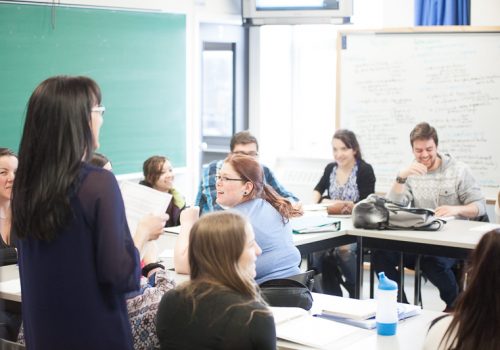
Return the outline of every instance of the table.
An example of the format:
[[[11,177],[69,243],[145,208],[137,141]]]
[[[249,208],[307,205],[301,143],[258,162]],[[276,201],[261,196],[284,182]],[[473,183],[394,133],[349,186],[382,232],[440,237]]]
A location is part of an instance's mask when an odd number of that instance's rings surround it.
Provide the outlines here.
[[[447,257],[459,259],[467,259],[470,252],[476,245],[484,233],[499,225],[488,224],[483,222],[470,221],[464,220],[449,220],[441,231],[390,230],[372,230],[352,228],[348,228],[346,234],[357,237],[357,279],[355,289],[355,294],[359,297],[363,278],[363,268],[362,253],[364,248],[368,248],[399,251],[405,253],[421,254]]]
[[[331,348],[354,350],[381,349],[388,350],[394,349],[401,350],[421,350],[431,321],[444,313],[428,310],[423,310],[420,315],[408,318],[399,322],[397,332],[395,336],[381,336],[377,335],[376,330],[366,330],[360,328],[346,338],[339,339]],[[320,294],[313,293],[314,302],[313,307],[310,311],[311,314],[320,313],[323,305],[328,302],[332,302],[333,298],[337,302],[342,302],[343,298]],[[277,344],[279,349],[308,350],[312,349],[311,347],[280,339],[278,339]],[[332,321],[332,332],[335,331],[336,322]]]
[[[357,277],[355,292],[356,298],[361,298],[361,291],[363,267],[362,254],[363,248],[387,249],[412,253],[443,256],[464,259],[475,246],[484,233],[500,225],[487,224],[482,222],[455,220],[449,221],[441,231],[416,231],[410,230],[406,231],[370,230],[354,228],[350,219],[341,218],[341,230],[334,232],[328,232],[304,234],[294,234],[293,241],[301,253],[305,255],[315,251],[319,251],[354,242],[358,242]],[[0,267],[0,298],[20,302],[20,295],[19,282],[19,274],[17,265]],[[160,237],[159,242],[160,249],[173,249],[177,235],[172,233],[168,233]],[[173,260],[166,259],[166,268],[173,268]]]

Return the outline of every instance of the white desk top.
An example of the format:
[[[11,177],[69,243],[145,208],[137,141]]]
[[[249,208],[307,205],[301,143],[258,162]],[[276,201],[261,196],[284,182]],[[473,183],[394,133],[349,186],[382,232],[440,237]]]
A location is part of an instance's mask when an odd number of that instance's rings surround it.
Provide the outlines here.
[[[450,220],[445,225],[441,231],[417,231],[411,230],[405,231],[401,230],[378,230],[358,229],[353,227],[347,228],[347,234],[357,236],[378,238],[426,244],[461,248],[470,249],[474,249],[483,234],[496,227],[500,227],[500,225],[490,224],[482,222],[469,221],[465,220]]]
[[[419,350],[422,348],[429,325],[431,321],[444,313],[427,310],[422,310],[421,314],[401,321],[399,322],[396,335],[394,336],[381,336],[377,335],[376,330],[369,330],[358,328],[353,334],[339,340],[331,346],[338,349],[359,350],[375,349],[392,350]],[[314,302],[313,307],[310,311],[311,314],[319,313],[325,303],[342,302],[343,298],[321,294],[313,293]],[[305,349],[312,349],[311,347],[279,339],[278,340],[278,349]],[[339,324],[331,320],[332,324],[331,332],[335,332],[335,326]]]

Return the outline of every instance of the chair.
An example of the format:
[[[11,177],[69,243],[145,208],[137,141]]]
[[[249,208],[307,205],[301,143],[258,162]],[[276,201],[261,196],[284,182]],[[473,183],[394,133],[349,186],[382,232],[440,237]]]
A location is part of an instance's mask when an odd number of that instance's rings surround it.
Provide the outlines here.
[[[21,350],[26,349],[25,345],[18,343],[13,342],[0,338],[0,349],[3,350]]]

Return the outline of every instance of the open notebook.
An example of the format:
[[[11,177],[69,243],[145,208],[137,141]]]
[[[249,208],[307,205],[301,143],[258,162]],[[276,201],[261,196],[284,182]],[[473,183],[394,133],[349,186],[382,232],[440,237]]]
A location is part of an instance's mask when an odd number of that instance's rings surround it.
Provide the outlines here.
[[[293,308],[271,307],[275,320],[277,337],[286,340],[320,349],[330,349],[346,342],[347,338],[357,336],[361,330],[358,328],[335,322],[322,318],[312,316],[305,310],[298,308]]]
[[[376,327],[375,317],[377,308],[377,301],[373,299],[360,300],[344,298],[342,303],[331,304],[327,306],[323,306],[321,314],[316,315],[322,318],[347,324],[367,329],[372,329]],[[398,316],[400,320],[420,314],[421,310],[420,306],[408,304],[398,303]]]

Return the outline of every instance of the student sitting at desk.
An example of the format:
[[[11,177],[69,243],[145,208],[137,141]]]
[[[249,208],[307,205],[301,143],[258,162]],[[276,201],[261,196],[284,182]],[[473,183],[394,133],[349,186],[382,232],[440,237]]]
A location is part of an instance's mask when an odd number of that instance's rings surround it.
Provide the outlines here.
[[[288,277],[300,273],[299,266],[301,259],[299,251],[295,246],[292,239],[292,229],[288,219],[293,216],[300,215],[300,211],[294,208],[289,201],[279,196],[271,187],[264,183],[264,173],[261,166],[253,157],[244,155],[230,155],[225,161],[217,176],[217,203],[225,208],[231,208],[245,215],[252,226],[257,242],[262,249],[262,254],[257,260],[257,274],[256,279],[259,284],[271,279]],[[183,237],[179,237],[174,254],[176,271],[180,273],[189,273],[189,266],[187,256],[187,240],[185,236],[190,233],[180,230]]]
[[[15,154],[8,148],[0,148],[0,266],[9,265],[17,263],[17,253],[12,241],[10,233],[11,229],[11,206],[12,188],[18,164],[18,160]]]
[[[195,202],[200,208],[201,214],[223,209],[216,201],[217,197],[216,182],[216,176],[223,164],[224,160],[219,160],[210,163],[203,166],[202,173],[202,177]],[[233,135],[230,142],[230,154],[238,154],[250,156],[257,160],[259,156],[259,148],[257,139],[248,131],[242,131]],[[262,165],[265,183],[272,187],[280,196],[288,199],[293,202],[297,209],[301,210],[301,205],[298,198],[288,191],[279,183],[270,169],[266,166]]]
[[[436,129],[424,122],[416,125],[410,134],[410,141],[415,159],[410,165],[399,172],[388,195],[388,199],[405,206],[410,205],[414,207],[434,209],[436,216],[443,217],[454,216],[458,218],[476,218],[486,215],[486,208],[485,201],[479,186],[473,177],[468,167],[463,163],[456,160],[449,155],[438,152],[438,137]],[[451,311],[458,293],[458,285],[454,274],[451,268],[457,260],[449,258],[423,255],[421,262],[421,269],[428,278],[439,290],[441,299],[446,303],[446,311]],[[400,275],[395,269],[399,262],[399,253],[378,250],[373,252],[373,263],[377,273],[384,271],[387,277],[399,283]],[[414,268],[416,257],[412,254],[404,254],[404,266]],[[400,291],[403,295],[403,301],[407,302],[404,291]]]
[[[112,171],[112,165],[110,161],[107,157],[100,153],[94,152],[91,159],[89,163],[95,166],[105,169],[109,171]]]
[[[327,165],[323,175],[313,191],[313,199],[315,203],[329,203],[328,212],[339,214],[350,214],[355,203],[366,198],[369,194],[374,193],[376,180],[372,166],[363,160],[359,144],[355,135],[352,131],[341,129],[335,132],[332,142],[333,153],[335,161]],[[349,244],[334,249],[332,258],[336,261],[345,277],[345,286],[352,298],[354,293],[356,261],[356,244]],[[342,292],[336,277],[332,271],[325,271],[329,268],[336,268],[336,266],[327,266],[328,258],[322,257],[324,268],[322,269],[323,285],[324,291],[336,295],[342,296]],[[323,196],[326,191],[327,195]]]
[[[17,264],[17,252],[11,238],[11,204],[12,188],[18,163],[16,155],[9,148],[0,148],[0,266]],[[8,302],[0,299],[0,338],[15,341],[21,321],[21,315],[20,310]]]
[[[262,299],[254,279],[256,272],[256,260],[261,250],[255,238],[251,225],[239,214],[229,211],[208,214],[200,218],[193,226],[189,238],[189,246],[188,257],[191,274],[191,280],[166,293],[160,303],[157,320],[157,331],[162,350],[171,349],[246,349],[264,350],[276,348],[276,336],[273,316]]]
[[[27,349],[45,349],[133,349],[133,343],[124,294],[138,289],[140,277],[139,255],[128,229],[122,197],[115,177],[109,172],[87,164],[93,152],[99,145],[99,132],[103,122],[104,108],[101,104],[101,93],[97,84],[89,77],[56,76],[43,81],[34,91],[29,100],[19,152],[19,164],[13,189],[12,208],[12,232],[16,239],[22,295],[23,319]]]
[[[172,199],[168,207],[166,213],[170,216],[166,224],[167,227],[180,225],[180,213],[186,206],[184,197],[182,195],[179,191],[175,189],[173,184],[174,178],[173,168],[168,158],[161,156],[153,156],[144,161],[143,168],[144,180],[141,181],[140,184],[150,187],[162,192],[166,192],[172,194]]]
[[[472,253],[467,276],[467,287],[457,300],[454,313],[434,320],[428,332],[424,346],[424,350],[445,350],[449,349],[462,350],[500,350],[500,258],[500,230],[496,229],[484,234]]]

